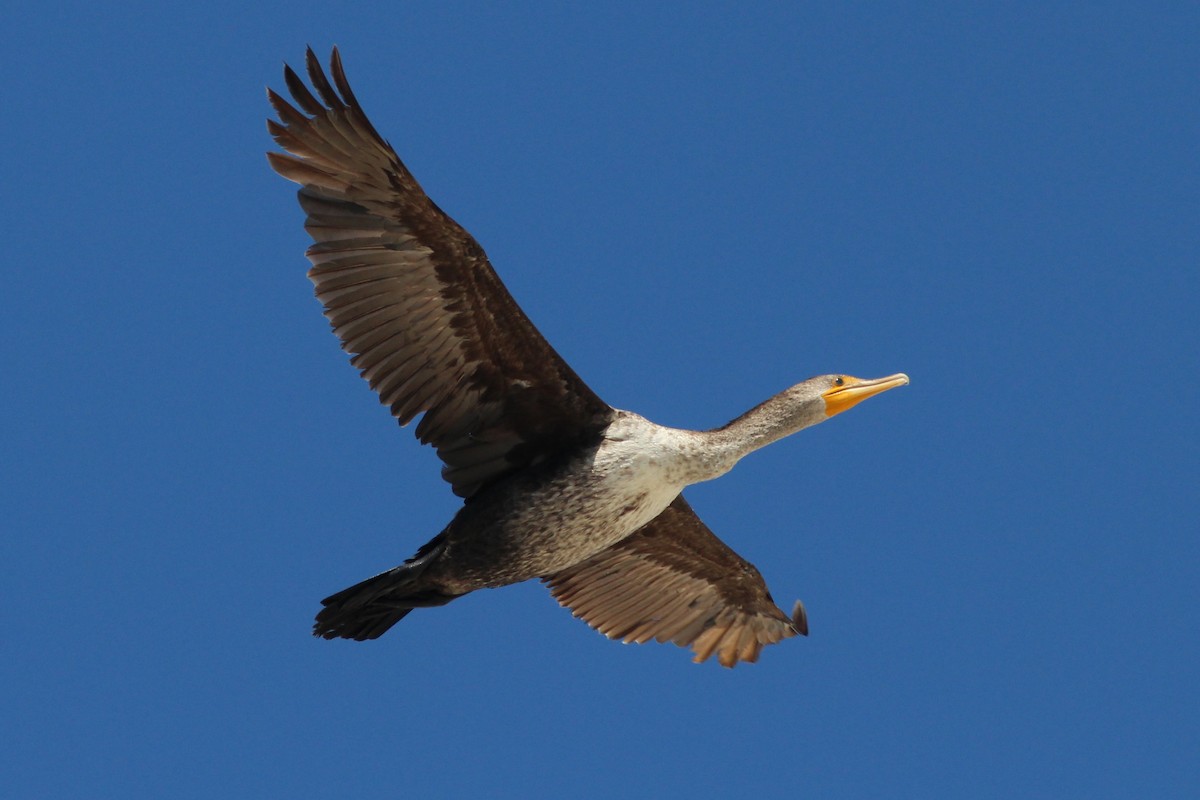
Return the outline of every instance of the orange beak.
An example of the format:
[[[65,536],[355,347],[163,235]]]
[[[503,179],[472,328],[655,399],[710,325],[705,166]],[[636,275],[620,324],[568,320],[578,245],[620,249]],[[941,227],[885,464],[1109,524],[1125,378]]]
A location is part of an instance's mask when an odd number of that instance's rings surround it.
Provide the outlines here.
[[[907,375],[900,373],[883,378],[867,380],[845,376],[843,385],[832,387],[821,395],[825,401],[827,417],[831,417],[846,410],[868,398],[893,388],[908,384],[909,380]]]

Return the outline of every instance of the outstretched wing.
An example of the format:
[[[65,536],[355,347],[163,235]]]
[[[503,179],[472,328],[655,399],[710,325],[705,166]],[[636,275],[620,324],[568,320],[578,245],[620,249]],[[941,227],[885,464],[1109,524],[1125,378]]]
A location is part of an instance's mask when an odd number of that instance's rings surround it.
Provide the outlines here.
[[[443,474],[460,496],[468,497],[508,473],[597,436],[614,413],[582,381],[533,326],[500,281],[477,242],[429,199],[386,141],[374,130],[350,89],[336,48],[331,59],[332,86],[309,48],[306,66],[316,97],[289,67],[284,78],[299,110],[270,89],[267,94],[281,122],[267,121],[270,134],[287,153],[268,153],[269,163],[278,173],[302,186],[299,197],[314,244],[306,252],[312,264],[309,274],[326,315],[352,362],[403,426],[424,413],[415,433],[422,442],[433,444],[444,463]]]
[[[696,662],[702,662],[716,652],[719,663],[730,668],[740,661],[755,662],[764,646],[798,634],[808,634],[803,606],[798,603],[791,619],[775,605],[758,570],[719,540],[697,516],[681,495],[660,515],[626,539],[578,565],[545,578],[556,600],[605,636],[626,642],[667,641],[694,649]]]

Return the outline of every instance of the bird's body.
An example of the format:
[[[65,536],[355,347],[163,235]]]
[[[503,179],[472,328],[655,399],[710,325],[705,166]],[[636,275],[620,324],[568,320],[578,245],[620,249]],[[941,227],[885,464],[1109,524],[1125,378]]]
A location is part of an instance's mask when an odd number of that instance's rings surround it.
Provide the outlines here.
[[[756,659],[762,646],[808,630],[800,605],[790,618],[775,606],[757,570],[714,537],[679,494],[686,486],[721,476],[749,452],[832,416],[872,395],[908,382],[903,374],[870,381],[825,374],[793,386],[717,430],[695,431],[668,428],[603,403],[542,338],[504,288],[477,243],[432,203],[362,112],[345,79],[336,49],[331,64],[336,91],[309,50],[307,72],[321,99],[316,99],[289,68],[284,75],[302,114],[272,91],[269,96],[283,124],[269,122],[269,130],[289,154],[269,154],[274,169],[302,185],[300,197],[315,244],[309,249],[310,277],[344,348],[402,425],[421,415],[416,435],[437,448],[445,478],[466,502],[447,527],[406,563],[325,599],[314,632],[326,638],[376,639],[414,608],[441,605],[469,592],[541,577],[560,602],[609,637],[641,642],[654,639],[692,646],[699,661],[715,653],[723,666]]]
[[[460,593],[480,588],[495,587],[552,574],[583,561],[619,542],[659,515],[686,486],[715,476],[704,459],[694,458],[698,438],[693,432],[662,427],[630,412],[618,411],[599,442],[561,460],[548,462],[509,478],[465,505],[446,530],[446,562],[452,565],[441,579],[448,590]]]

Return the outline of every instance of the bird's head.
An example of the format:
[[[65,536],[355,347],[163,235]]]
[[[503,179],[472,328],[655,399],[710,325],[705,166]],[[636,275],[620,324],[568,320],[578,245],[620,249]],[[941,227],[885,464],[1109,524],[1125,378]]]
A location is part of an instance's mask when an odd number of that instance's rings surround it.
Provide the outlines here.
[[[723,430],[733,431],[741,455],[795,432],[824,421],[877,394],[910,383],[907,375],[901,373],[877,379],[862,379],[842,374],[820,375],[799,383],[771,398],[725,426]]]

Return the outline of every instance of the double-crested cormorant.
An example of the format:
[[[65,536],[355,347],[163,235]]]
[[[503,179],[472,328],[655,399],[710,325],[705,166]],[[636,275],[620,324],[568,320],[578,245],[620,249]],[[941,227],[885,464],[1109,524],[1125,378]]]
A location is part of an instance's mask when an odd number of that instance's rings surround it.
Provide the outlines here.
[[[310,48],[306,66],[316,97],[289,67],[284,76],[297,108],[269,89],[268,96],[281,122],[268,121],[269,132],[286,153],[269,153],[270,164],[280,175],[301,185],[299,196],[311,237],[309,278],[345,351],[402,426],[423,414],[415,432],[421,442],[433,445],[444,464],[442,474],[465,503],[446,528],[403,564],[325,599],[313,631],[322,638],[376,639],[414,608],[442,605],[473,590],[541,578],[559,602],[606,636],[627,642],[668,641],[694,649],[696,662],[715,654],[723,666],[756,660],[763,646],[808,630],[802,605],[789,616],[774,604],[758,571],[715,537],[679,494],[686,486],[722,475],[746,454],[840,412],[873,395],[909,382],[903,373],[870,381],[836,374],[814,377],[776,395],[719,429],[694,431],[661,427],[632,412],[612,408],[593,393],[539,333],[501,283],[478,243],[430,200],[387,142],[376,132],[350,90],[336,47],[331,58],[332,86]]]

